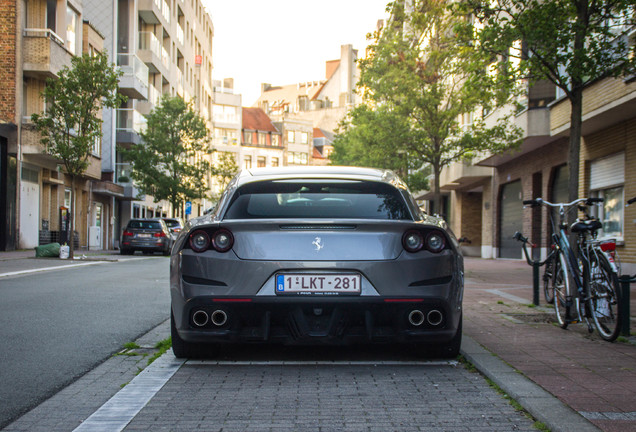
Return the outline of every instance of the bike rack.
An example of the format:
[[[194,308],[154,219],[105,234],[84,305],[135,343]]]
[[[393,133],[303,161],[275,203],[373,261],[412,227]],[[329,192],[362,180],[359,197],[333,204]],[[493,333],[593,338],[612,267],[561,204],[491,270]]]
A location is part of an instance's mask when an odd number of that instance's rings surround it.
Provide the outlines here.
[[[630,337],[630,283],[636,282],[636,276],[623,275],[619,278],[621,289],[621,297],[622,301],[621,305],[622,307],[620,313],[623,318],[621,324],[621,328],[620,332],[621,336]]]
[[[516,232],[513,238],[519,241],[524,245],[522,249],[526,258],[527,263],[532,266],[533,272],[533,305],[537,306],[541,305],[539,299],[540,295],[539,268],[544,265],[551,258],[554,253],[553,251],[550,252],[544,261],[537,261],[530,258],[526,245],[529,243],[528,239],[523,236],[520,232]],[[531,246],[533,248],[536,246],[532,243]]]

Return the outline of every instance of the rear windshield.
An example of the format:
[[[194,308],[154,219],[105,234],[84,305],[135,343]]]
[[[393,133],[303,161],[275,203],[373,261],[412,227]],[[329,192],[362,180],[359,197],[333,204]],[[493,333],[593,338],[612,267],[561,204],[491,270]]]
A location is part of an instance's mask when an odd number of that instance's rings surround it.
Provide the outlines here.
[[[399,191],[390,185],[384,183],[364,181],[285,180],[251,183],[240,188],[234,196],[224,219],[289,218],[342,218],[396,220],[412,220],[408,209]]]
[[[178,220],[171,220],[167,219],[169,220],[164,220],[164,221],[168,227],[176,227],[180,226],[180,224]]]
[[[158,221],[130,221],[128,225],[128,228],[139,229],[162,229],[161,223]]]

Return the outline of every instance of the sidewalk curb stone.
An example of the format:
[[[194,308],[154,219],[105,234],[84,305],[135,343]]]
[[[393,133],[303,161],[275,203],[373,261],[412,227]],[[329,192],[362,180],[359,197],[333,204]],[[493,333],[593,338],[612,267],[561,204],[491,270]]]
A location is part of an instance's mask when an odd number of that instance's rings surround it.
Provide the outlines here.
[[[475,340],[464,334],[462,339],[461,354],[483,374],[490,379],[507,394],[516,401],[536,419],[544,424],[553,432],[568,432],[572,431],[583,432],[597,432],[601,430],[581,415],[533,382],[514,370],[495,355],[478,344]]]

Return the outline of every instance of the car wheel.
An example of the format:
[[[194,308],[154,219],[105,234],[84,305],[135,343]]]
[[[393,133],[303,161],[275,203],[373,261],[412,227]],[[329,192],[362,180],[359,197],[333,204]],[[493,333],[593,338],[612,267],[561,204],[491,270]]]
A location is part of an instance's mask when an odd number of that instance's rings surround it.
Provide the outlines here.
[[[120,249],[120,254],[123,255],[132,255],[134,254],[134,250],[128,249]]]
[[[169,248],[163,251],[162,252],[163,256],[170,256],[171,253],[171,249]]]

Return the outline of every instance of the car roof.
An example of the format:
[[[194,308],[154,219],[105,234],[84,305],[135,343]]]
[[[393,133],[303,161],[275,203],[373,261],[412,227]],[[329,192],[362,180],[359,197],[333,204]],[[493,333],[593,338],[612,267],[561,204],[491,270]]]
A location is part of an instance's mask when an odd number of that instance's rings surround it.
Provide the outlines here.
[[[323,178],[328,179],[365,180],[383,182],[403,187],[403,183],[392,171],[383,169],[357,167],[343,166],[289,166],[287,167],[278,167],[254,168],[242,170],[239,175],[237,181],[237,186],[257,181],[262,181],[282,179],[305,179],[312,178],[319,179]]]

